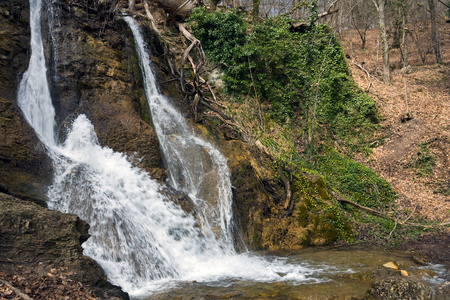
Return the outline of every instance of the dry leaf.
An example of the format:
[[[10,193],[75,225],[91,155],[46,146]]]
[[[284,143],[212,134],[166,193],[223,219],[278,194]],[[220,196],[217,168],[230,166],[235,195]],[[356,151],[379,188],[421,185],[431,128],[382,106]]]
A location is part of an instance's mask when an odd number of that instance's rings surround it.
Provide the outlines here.
[[[385,267],[385,268],[398,270],[399,269],[397,265],[396,264],[392,262],[389,262],[382,265]]]
[[[400,270],[401,275],[405,276],[409,276],[407,271],[403,270]]]

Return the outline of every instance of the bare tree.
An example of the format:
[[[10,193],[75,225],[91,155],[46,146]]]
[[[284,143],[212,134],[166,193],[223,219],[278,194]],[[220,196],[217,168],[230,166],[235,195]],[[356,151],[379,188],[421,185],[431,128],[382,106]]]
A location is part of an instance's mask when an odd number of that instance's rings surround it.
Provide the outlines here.
[[[257,22],[259,20],[260,14],[259,8],[261,0],[252,0],[252,17],[254,22]]]
[[[428,0],[428,4],[429,8],[431,23],[431,36],[432,44],[435,56],[435,60],[437,64],[442,64],[442,60],[441,47],[440,40],[438,34],[437,26],[436,21],[436,6],[434,0]]]
[[[408,30],[407,31],[408,13],[408,0],[396,0],[393,2],[395,13],[395,20],[394,43],[400,49],[401,59],[401,64],[402,68],[407,67],[408,63],[407,34]]]
[[[385,83],[390,84],[390,80],[389,57],[389,47],[387,34],[386,30],[385,9],[387,0],[372,0],[378,13],[379,33],[382,50],[383,60],[383,79]]]
[[[368,30],[372,27],[374,18],[374,13],[370,7],[368,7],[364,1],[358,1],[351,9],[351,17],[350,19],[352,27],[355,28],[359,35],[362,43],[361,45],[361,49],[365,49],[366,39],[366,34]]]

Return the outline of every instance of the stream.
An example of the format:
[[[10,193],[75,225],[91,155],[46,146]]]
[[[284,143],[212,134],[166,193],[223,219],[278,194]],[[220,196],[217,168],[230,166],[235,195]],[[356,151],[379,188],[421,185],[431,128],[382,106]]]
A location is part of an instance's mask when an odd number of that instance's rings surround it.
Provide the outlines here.
[[[395,251],[386,252],[382,247],[359,245],[352,246],[313,248],[290,252],[258,252],[259,255],[270,261],[281,260],[286,263],[298,265],[304,267],[304,281],[281,281],[265,282],[251,281],[234,278],[222,281],[198,282],[182,282],[149,297],[142,295],[137,298],[147,300],[156,299],[262,299],[362,299],[374,282],[390,277],[401,279],[400,270],[391,270],[382,266],[388,262],[394,262],[403,270],[407,271],[409,276],[404,278],[423,281],[429,284],[433,291],[439,286],[450,280],[449,269],[440,264],[424,265],[419,264],[413,259],[414,253]]]

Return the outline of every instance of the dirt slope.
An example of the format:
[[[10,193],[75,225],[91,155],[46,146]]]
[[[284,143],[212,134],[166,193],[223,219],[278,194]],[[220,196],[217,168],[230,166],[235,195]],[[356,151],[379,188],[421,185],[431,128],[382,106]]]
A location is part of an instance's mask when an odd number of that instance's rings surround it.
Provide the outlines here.
[[[368,158],[360,158],[361,162],[375,170],[390,183],[399,196],[398,200],[399,208],[408,214],[441,222],[450,222],[450,163],[449,159],[450,141],[450,46],[450,24],[446,24],[442,33],[443,41],[442,47],[444,64],[440,65],[434,64],[432,53],[428,54],[424,65],[420,59],[418,51],[411,45],[409,51],[409,67],[400,70],[400,53],[398,49],[391,50],[392,84],[388,85],[378,80],[377,64],[376,31],[369,32],[367,45],[365,51],[360,48],[361,43],[357,34],[352,34],[352,45],[349,32],[343,33],[341,39],[354,78],[361,88],[369,91],[369,95],[374,98],[384,119],[381,125],[385,128],[379,138],[379,145]],[[378,68],[382,68],[380,54]]]

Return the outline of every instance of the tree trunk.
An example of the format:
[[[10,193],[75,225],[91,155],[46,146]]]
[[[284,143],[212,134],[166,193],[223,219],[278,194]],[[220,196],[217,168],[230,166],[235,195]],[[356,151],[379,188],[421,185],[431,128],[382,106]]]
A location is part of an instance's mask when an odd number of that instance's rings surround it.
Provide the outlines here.
[[[438,35],[436,20],[436,8],[434,0],[428,0],[430,14],[431,24],[431,36],[432,44],[435,56],[436,63],[441,64],[442,64],[442,58],[440,41]]]
[[[372,0],[375,6],[378,13],[379,28],[379,32],[381,44],[383,60],[383,79],[386,84],[390,84],[390,80],[389,59],[389,47],[386,29],[385,14],[385,10],[386,0]]]
[[[403,18],[402,23],[401,38],[401,42],[400,46],[401,52],[402,68],[404,68],[408,66],[408,58],[407,39],[406,20],[406,15],[404,15]]]
[[[253,22],[258,22],[259,20],[259,15],[260,13],[259,8],[261,0],[253,0],[252,3],[252,16]]]
[[[135,0],[129,0],[128,8],[132,13],[135,9]]]
[[[399,0],[395,2],[396,16],[396,25],[399,25],[395,28],[398,32],[398,45],[400,49],[401,59],[401,67],[404,68],[408,65],[407,37],[408,29],[407,30],[408,5],[408,0]]]

